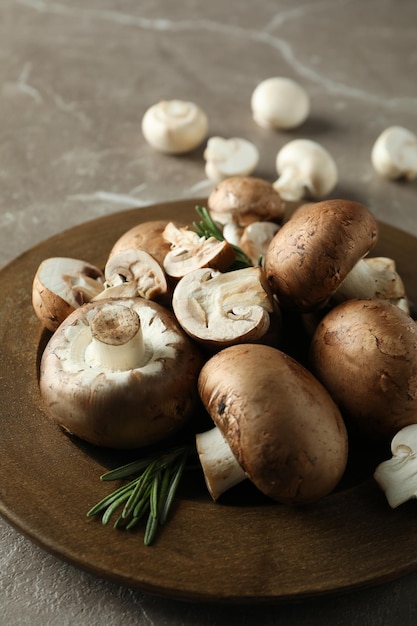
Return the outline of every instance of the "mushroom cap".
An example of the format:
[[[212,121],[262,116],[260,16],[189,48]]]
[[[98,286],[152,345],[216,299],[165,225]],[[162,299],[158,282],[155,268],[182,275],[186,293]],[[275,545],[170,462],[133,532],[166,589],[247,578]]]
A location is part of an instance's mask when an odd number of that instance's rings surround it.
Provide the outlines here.
[[[208,199],[208,208],[213,219],[221,224],[233,222],[240,226],[245,226],[252,222],[268,220],[280,223],[283,219],[285,207],[279,194],[269,182],[259,178],[248,176],[232,176],[219,183],[211,193]]]
[[[208,120],[205,112],[196,103],[176,99],[162,101],[150,107],[145,113],[142,120],[142,132],[147,142],[156,149],[162,152],[172,154],[183,154],[191,151],[198,147],[205,137],[208,130]]]
[[[282,503],[301,504],[312,502],[326,495],[334,489],[343,475],[346,466],[348,446],[346,429],[338,408],[328,393],[312,374],[292,358],[275,348],[256,344],[243,344],[226,348],[207,361],[201,371],[198,385],[201,399],[211,417],[225,438],[237,460],[251,481],[266,495]]]
[[[306,312],[316,310],[324,306],[356,263],[370,251],[377,242],[378,226],[374,217],[365,206],[357,202],[345,200],[329,200],[305,205],[292,216],[278,231],[269,245],[265,258],[265,271],[272,290],[277,296],[282,307]]]
[[[212,181],[216,184],[229,177],[238,175],[245,176],[250,175],[255,170],[259,160],[259,152],[256,146],[251,142],[245,139],[237,137],[227,139],[216,136],[209,138],[204,154],[206,162],[205,171],[208,179]]]
[[[310,110],[310,99],[305,89],[298,83],[290,78],[282,77],[273,77],[264,80],[256,86],[252,94],[251,99],[251,105],[254,121],[263,128],[282,129],[292,129],[302,124],[308,117]]]
[[[371,158],[372,164],[376,172],[385,178],[390,179],[394,179],[403,178],[407,180],[414,180],[417,176],[417,136],[412,132],[406,128],[399,126],[392,126],[385,129],[379,136],[375,142],[371,154]]]
[[[144,344],[144,361],[142,365],[125,371],[115,371],[87,364],[85,354],[91,342],[91,325],[96,313],[106,307],[110,301],[105,300],[84,305],[76,310],[64,321],[48,343],[41,358],[40,373],[40,390],[47,415],[55,422],[74,435],[95,445],[117,448],[133,448],[150,444],[166,438],[185,424],[190,418],[197,402],[197,378],[202,362],[199,351],[182,330],[170,312],[154,302],[139,298],[114,300],[110,302],[134,309],[139,318]]]
[[[393,304],[385,300],[349,300],[339,305],[326,314],[317,327],[312,339],[310,356],[313,370],[357,431],[373,439],[389,441],[396,432],[408,424],[417,423],[417,324],[409,315]]]

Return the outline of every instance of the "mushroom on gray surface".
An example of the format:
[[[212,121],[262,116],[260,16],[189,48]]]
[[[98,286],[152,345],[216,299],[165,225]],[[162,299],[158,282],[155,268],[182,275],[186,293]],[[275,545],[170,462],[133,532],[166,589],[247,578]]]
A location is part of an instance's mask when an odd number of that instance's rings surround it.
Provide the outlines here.
[[[200,373],[198,385],[200,396],[217,429],[209,435],[197,434],[197,446],[208,489],[215,501],[228,488],[247,477],[268,497],[285,504],[304,504],[314,502],[331,492],[338,484],[345,470],[348,450],[347,432],[339,410],[329,394],[313,375],[296,361],[276,348],[255,344],[243,344],[225,348],[205,363]]]
[[[133,448],[157,442],[178,430],[190,419],[197,402],[197,379],[202,363],[200,353],[195,345],[182,330],[171,313],[156,303],[142,298],[95,301],[76,309],[61,325],[49,341],[42,356],[40,368],[40,391],[48,417],[74,435],[96,445],[117,448]]]
[[[392,458],[382,462],[378,465],[374,473],[374,477],[379,486],[384,492],[390,507],[395,508],[409,500],[417,497],[417,424],[411,424],[401,429],[392,439],[391,446]]]
[[[363,259],[377,243],[378,225],[374,217],[366,207],[360,203],[346,200],[327,200],[306,205],[295,213],[277,232],[270,244],[265,257],[265,271],[272,290],[276,294],[280,304],[286,308],[307,312],[316,310],[326,305],[349,274],[349,281],[356,282],[358,289],[363,287],[364,281],[360,275],[363,268]]]
[[[219,348],[238,343],[261,341],[278,341],[279,331],[279,313],[260,267],[250,267],[224,273],[217,272],[209,268],[195,270],[180,280],[174,290],[172,304],[177,320],[189,336],[206,345]]]
[[[402,178],[409,181],[414,180],[417,176],[417,136],[412,132],[406,128],[399,126],[393,126],[386,128],[379,136],[372,147],[371,158],[372,164],[376,172],[386,179],[397,179]]]
[[[48,330],[54,332],[64,319],[75,309],[84,303],[91,300],[104,289],[104,274],[99,268],[83,260],[66,257],[50,257],[41,262],[35,274],[32,286],[32,303],[36,316]]]
[[[256,146],[251,142],[243,138],[235,137],[227,139],[217,136],[209,138],[204,154],[206,163],[205,170],[208,179],[216,183],[218,183],[227,178],[233,176],[246,176],[252,174],[258,164],[259,158],[259,152]]]
[[[253,91],[251,98],[251,107],[254,120],[261,127],[273,129],[291,129],[301,125],[308,117],[310,110],[310,100],[306,91],[299,83],[292,79],[284,77],[271,77],[260,82]]]
[[[150,107],[145,113],[142,120],[142,132],[147,142],[154,148],[162,152],[172,154],[182,154],[192,151],[202,143],[208,131],[208,119],[202,108],[193,102],[175,99],[162,101]]]
[[[310,348],[310,359],[312,370],[332,396],[357,432],[371,439],[386,441],[392,438],[398,430],[417,421],[417,324],[407,313],[388,301],[376,299],[372,300],[350,300],[338,305],[327,313],[319,323],[312,338]]]
[[[320,199],[329,194],[334,188],[338,180],[338,172],[336,164],[330,153],[320,144],[309,139],[300,138],[290,141],[280,149],[276,157],[276,168],[279,178],[272,184],[283,200],[296,202],[306,198]]]

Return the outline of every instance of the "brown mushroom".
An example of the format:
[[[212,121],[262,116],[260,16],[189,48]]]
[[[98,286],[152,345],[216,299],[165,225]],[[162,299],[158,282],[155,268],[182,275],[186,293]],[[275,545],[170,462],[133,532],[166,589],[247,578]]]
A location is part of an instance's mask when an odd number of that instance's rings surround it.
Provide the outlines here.
[[[97,267],[83,260],[66,257],[50,257],[41,262],[35,274],[32,286],[32,302],[35,314],[45,327],[53,332],[72,311],[81,305],[91,300],[104,289],[104,276],[102,271]]]
[[[182,330],[171,313],[156,303],[142,298],[107,300],[86,304],[74,311],[61,325],[49,341],[42,356],[40,370],[40,391],[48,417],[74,435],[96,445],[117,448],[133,448],[150,444],[167,437],[179,429],[190,419],[197,402],[197,379],[202,362],[198,349]]]
[[[265,271],[272,290],[276,294],[281,305],[286,308],[306,312],[316,310],[326,305],[345,279],[352,271],[361,269],[361,261],[377,243],[378,229],[377,222],[369,210],[360,203],[346,200],[328,200],[306,205],[284,224],[276,234],[270,244],[265,257]]]
[[[219,183],[211,193],[208,199],[208,208],[213,220],[220,224],[234,223],[238,226],[244,226],[256,221],[270,221],[281,223],[284,215],[284,205],[278,193],[268,181],[259,178],[248,176],[232,176]]]
[[[313,371],[332,396],[356,431],[369,438],[387,441],[404,426],[417,422],[417,324],[407,313],[386,300],[350,300],[339,305],[326,314],[319,324],[312,338],[310,355]]]
[[[262,493],[279,502],[289,504],[304,504],[316,501],[335,489],[346,468],[348,447],[346,429],[339,410],[329,394],[311,373],[292,358],[275,348],[256,344],[243,344],[226,348],[205,363],[200,373],[198,386],[202,401],[216,426],[207,443],[205,434],[197,434],[197,446],[208,488],[213,498],[217,499],[224,490],[245,477],[249,478]]]

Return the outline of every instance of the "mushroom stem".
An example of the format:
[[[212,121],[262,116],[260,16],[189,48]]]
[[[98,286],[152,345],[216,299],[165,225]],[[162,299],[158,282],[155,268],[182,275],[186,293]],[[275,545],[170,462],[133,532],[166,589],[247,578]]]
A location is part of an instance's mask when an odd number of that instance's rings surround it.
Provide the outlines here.
[[[138,314],[134,310],[123,305],[110,303],[105,307],[99,310],[94,316],[91,322],[91,341],[85,350],[85,361],[91,367],[98,367],[112,371],[123,371],[133,369],[140,366],[143,361],[145,350],[140,321]]]
[[[214,501],[215,501],[225,492],[248,477],[234,456],[229,445],[218,428],[215,427],[207,431],[196,435],[196,446],[208,490]]]
[[[392,458],[379,464],[375,471],[374,476],[375,480],[383,491],[391,508],[396,508],[400,505],[409,500],[417,497],[417,457],[416,453],[417,437],[417,424],[412,424],[400,430],[394,437],[391,444]]]
[[[351,298],[368,299],[379,298],[393,300],[399,300],[405,297],[405,290],[403,282],[395,269],[395,265],[394,261],[380,257],[365,259],[359,260],[339,286],[334,296],[335,300],[340,302]]]

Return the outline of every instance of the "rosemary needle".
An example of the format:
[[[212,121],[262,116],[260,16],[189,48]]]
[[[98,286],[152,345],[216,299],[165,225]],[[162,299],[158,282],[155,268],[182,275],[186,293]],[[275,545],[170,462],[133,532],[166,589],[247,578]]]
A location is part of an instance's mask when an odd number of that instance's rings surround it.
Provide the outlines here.
[[[102,514],[102,524],[108,524],[116,510],[123,506],[122,510],[114,523],[114,527],[129,530],[135,527],[147,515],[144,537],[144,545],[152,544],[161,525],[165,523],[172,506],[183,471],[192,448],[188,446],[182,446],[163,453],[127,464],[105,473],[100,478],[104,481],[131,478],[130,482],[118,488],[101,500],[88,511],[87,516],[90,517]]]

